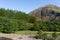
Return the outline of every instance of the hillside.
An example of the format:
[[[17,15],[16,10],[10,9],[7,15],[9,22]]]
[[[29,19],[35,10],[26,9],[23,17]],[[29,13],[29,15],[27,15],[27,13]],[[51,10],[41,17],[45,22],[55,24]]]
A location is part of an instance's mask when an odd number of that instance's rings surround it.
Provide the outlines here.
[[[32,23],[36,22],[35,21],[35,17],[27,15],[27,14],[21,11],[17,11],[9,9],[0,8],[0,32],[7,33],[12,33],[19,30],[24,30],[31,29],[32,25]]]
[[[48,5],[44,7],[39,8],[31,12],[31,13],[29,13],[29,15],[21,11],[15,11],[16,10],[4,9],[4,8],[0,8],[0,32],[2,32],[2,33],[13,33],[17,31],[22,31],[22,30],[31,30],[31,31],[38,31],[38,30],[43,30],[43,31],[60,31],[60,22],[54,22],[54,20],[56,20],[56,19],[60,21],[59,17],[60,18],[60,13],[59,10],[57,10],[57,8],[59,9],[59,7],[53,6],[52,5]],[[37,21],[37,20],[43,20],[43,22],[42,21]],[[52,20],[52,21],[49,21],[49,20]],[[57,29],[55,29],[57,27]],[[35,17],[37,17],[35,18]],[[37,20],[36,19],[37,18]],[[55,7],[55,8],[54,8]],[[56,9],[55,9],[56,8]],[[31,15],[31,16],[30,15]]]
[[[35,16],[37,19],[38,20],[48,21],[53,20],[53,21],[57,20],[55,21],[59,20],[60,22],[60,7],[55,6],[57,5],[52,5],[50,4],[43,7],[40,7],[34,10],[29,13],[30,16]],[[59,16],[56,16],[57,15]]]

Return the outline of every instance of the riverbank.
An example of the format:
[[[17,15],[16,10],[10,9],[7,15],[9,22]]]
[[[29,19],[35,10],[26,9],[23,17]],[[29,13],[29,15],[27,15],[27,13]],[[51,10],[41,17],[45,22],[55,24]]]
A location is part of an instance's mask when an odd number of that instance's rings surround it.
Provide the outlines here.
[[[33,36],[34,36],[36,35],[32,35],[20,34],[6,34],[0,33],[0,37],[10,38],[14,40],[40,40],[38,39],[33,38]]]

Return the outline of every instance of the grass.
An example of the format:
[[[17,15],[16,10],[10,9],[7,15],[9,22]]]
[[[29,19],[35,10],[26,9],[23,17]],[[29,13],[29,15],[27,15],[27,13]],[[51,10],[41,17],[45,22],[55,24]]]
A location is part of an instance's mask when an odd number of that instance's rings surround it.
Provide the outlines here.
[[[50,34],[54,33],[55,32],[45,32],[43,33]],[[59,34],[60,36],[60,32],[56,32],[56,34]]]
[[[37,34],[37,31],[17,31],[15,32],[13,33],[15,34]]]
[[[37,31],[17,31],[15,32],[13,33],[15,34],[37,34]],[[55,33],[53,32],[43,32],[49,34]],[[60,32],[55,32],[58,34],[60,34]]]

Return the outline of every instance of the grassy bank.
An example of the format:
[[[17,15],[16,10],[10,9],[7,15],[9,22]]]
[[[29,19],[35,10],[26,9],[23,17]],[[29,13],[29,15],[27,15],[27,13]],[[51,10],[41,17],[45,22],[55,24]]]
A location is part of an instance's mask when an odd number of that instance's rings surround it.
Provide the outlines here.
[[[37,31],[17,31],[15,32],[13,33],[15,34],[37,34]]]
[[[15,32],[13,33],[15,34],[37,34],[37,31],[17,31]],[[49,34],[55,33],[53,32],[43,32]],[[55,32],[58,34],[60,34],[60,32]]]

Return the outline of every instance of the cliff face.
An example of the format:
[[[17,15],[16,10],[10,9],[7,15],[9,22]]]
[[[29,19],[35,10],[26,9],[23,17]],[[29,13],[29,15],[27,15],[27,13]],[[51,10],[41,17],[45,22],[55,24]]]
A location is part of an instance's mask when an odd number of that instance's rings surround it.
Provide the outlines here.
[[[60,22],[60,7],[58,7],[54,5],[46,5],[46,6],[39,8],[38,8],[34,10],[29,13],[30,16],[34,16],[38,19],[37,20],[50,21],[51,20],[52,21],[57,20],[55,21],[59,20]]]

